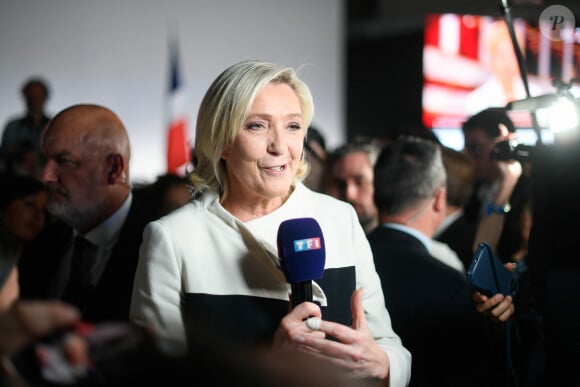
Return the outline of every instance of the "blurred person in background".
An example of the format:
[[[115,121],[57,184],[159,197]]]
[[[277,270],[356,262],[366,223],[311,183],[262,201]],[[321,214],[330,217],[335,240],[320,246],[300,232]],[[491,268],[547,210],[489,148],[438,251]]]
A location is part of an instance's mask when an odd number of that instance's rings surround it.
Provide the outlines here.
[[[503,177],[506,181],[506,189],[513,188],[519,175],[513,177],[508,174],[504,177],[502,168],[504,164],[492,158],[492,151],[497,143],[513,139],[515,135],[515,127],[505,108],[488,108],[469,117],[462,125],[462,129],[464,140],[464,152],[472,159],[474,167],[474,182],[472,194],[466,208],[466,215],[471,219],[478,221],[486,214],[487,205],[491,203],[498,190]],[[501,207],[507,203],[495,203]]]
[[[190,185],[187,177],[171,174],[165,174],[157,177],[154,182],[138,187],[133,188],[133,193],[146,205],[155,212],[155,216],[159,218],[166,215],[187,203],[191,198]]]
[[[328,177],[326,181],[325,193],[347,202],[353,206],[357,214],[359,221],[367,234],[378,225],[378,214],[373,199],[373,167],[381,148],[377,141],[360,139],[345,144],[334,150],[328,168]]]
[[[21,93],[25,103],[26,111],[23,116],[10,120],[4,128],[0,145],[0,155],[5,159],[10,160],[13,165],[10,167],[19,171],[18,166],[22,167],[22,162],[19,164],[13,160],[19,160],[25,157],[34,161],[34,168],[23,169],[24,173],[30,170],[34,172],[33,176],[37,176],[40,170],[41,162],[40,155],[41,139],[42,131],[50,119],[45,110],[50,94],[47,82],[40,78],[34,77],[27,80],[21,88]]]
[[[6,310],[9,306],[19,295],[18,271],[17,264],[25,245],[33,241],[44,228],[46,217],[46,194],[44,184],[35,178],[23,176],[0,175],[1,184],[0,189],[0,247],[3,251],[0,264],[5,269],[0,271],[0,311]]]
[[[541,314],[545,349],[545,365],[544,386],[580,386],[580,374],[577,370],[577,365],[580,361],[580,256],[578,248],[578,231],[580,227],[580,206],[578,199],[580,192],[580,175],[577,170],[580,163],[580,142],[577,137],[568,142],[536,147],[532,156],[531,187],[532,225],[528,241],[528,254],[525,260],[527,266],[532,289],[538,309]],[[576,137],[580,128],[575,128]]]
[[[472,297],[473,291],[464,274],[434,259],[430,251],[431,236],[445,216],[446,198],[446,176],[439,145],[430,140],[409,136],[402,136],[383,147],[375,166],[374,199],[379,212],[380,225],[368,236],[374,256],[375,265],[381,279],[386,304],[391,314],[393,325],[413,355],[412,372],[410,386],[497,386],[495,377],[502,369],[495,369],[496,360],[490,339],[492,335],[488,320],[473,307]]]
[[[305,157],[309,166],[309,171],[307,176],[304,180],[304,184],[309,188],[317,192],[322,192],[323,188],[323,176],[327,155],[326,142],[324,136],[316,127],[312,126],[308,128],[306,141],[305,144]]]
[[[464,213],[464,209],[472,193],[474,181],[474,169],[473,162],[467,154],[447,147],[442,147],[442,159],[446,170],[447,178],[446,215],[443,221],[434,234],[434,239],[445,243],[456,252],[462,263],[465,268],[469,267],[474,254],[473,249],[473,244],[477,223],[473,220],[469,219]]]

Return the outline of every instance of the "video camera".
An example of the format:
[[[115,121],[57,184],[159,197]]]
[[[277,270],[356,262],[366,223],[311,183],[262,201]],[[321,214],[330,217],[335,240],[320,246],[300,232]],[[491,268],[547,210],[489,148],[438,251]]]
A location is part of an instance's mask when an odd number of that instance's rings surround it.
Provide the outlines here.
[[[537,144],[542,144],[541,131],[541,126],[545,129],[548,129],[554,136],[569,137],[571,132],[578,132],[580,128],[579,122],[580,118],[580,102],[570,91],[573,83],[580,83],[578,79],[574,78],[570,82],[566,83],[559,80],[554,80],[553,83],[557,90],[555,93],[546,94],[513,101],[506,105],[507,111],[527,111],[531,113],[533,119],[534,127],[538,140]],[[514,160],[521,161],[528,161],[532,155],[535,145],[524,144],[514,140],[508,140],[497,143],[491,152],[491,158],[502,161]],[[542,125],[538,121],[536,114],[537,110],[543,110],[546,120]]]
[[[534,145],[524,144],[520,143],[516,140],[505,140],[497,143],[492,150],[490,155],[492,159],[500,161],[507,161],[514,160],[524,162],[529,160],[535,147]]]

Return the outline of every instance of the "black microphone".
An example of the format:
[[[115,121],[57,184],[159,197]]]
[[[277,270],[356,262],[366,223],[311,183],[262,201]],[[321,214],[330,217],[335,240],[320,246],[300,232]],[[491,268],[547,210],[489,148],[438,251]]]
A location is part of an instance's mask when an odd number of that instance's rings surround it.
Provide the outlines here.
[[[312,289],[312,280],[320,279],[323,275],[325,262],[325,246],[324,239],[321,228],[316,220],[312,218],[297,218],[287,220],[281,223],[278,230],[277,239],[278,254],[281,259],[281,267],[292,289],[291,300],[293,307],[301,303],[306,301],[313,302]]]

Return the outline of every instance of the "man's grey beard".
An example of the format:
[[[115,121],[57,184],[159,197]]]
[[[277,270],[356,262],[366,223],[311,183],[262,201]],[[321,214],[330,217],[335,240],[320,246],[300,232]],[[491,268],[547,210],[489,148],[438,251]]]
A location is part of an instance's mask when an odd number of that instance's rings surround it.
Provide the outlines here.
[[[101,206],[100,203],[91,203],[90,207],[80,209],[72,206],[67,202],[58,203],[49,201],[47,204],[47,209],[49,213],[67,224],[77,230],[84,229],[84,225],[96,218],[100,211]]]

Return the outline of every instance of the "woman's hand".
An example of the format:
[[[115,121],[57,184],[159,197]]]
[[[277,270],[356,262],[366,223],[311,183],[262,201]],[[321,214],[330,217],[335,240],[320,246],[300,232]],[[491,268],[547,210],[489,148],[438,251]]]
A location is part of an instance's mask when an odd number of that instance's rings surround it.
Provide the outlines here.
[[[325,333],[321,331],[313,330],[308,327],[307,320],[311,318],[320,320],[321,316],[321,312],[319,306],[310,302],[303,302],[292,309],[282,320],[275,334],[273,346],[281,349],[291,347],[295,348],[300,346],[296,339],[297,337],[301,337],[307,335],[311,335],[321,339],[325,339]]]
[[[353,294],[351,300],[351,307],[353,319],[352,327],[329,321],[320,321],[320,325],[315,332],[307,326],[313,326],[318,324],[309,324],[304,320],[310,315],[303,309],[307,307],[311,317],[314,308],[310,309],[314,304],[304,303],[295,308],[282,321],[275,338],[275,343],[279,344],[284,341],[310,353],[319,358],[324,359],[334,365],[351,371],[353,376],[360,378],[372,378],[381,380],[387,383],[389,372],[389,360],[387,355],[375,341],[367,324],[362,303],[362,289],[357,289]],[[325,339],[327,335],[336,340]]]

